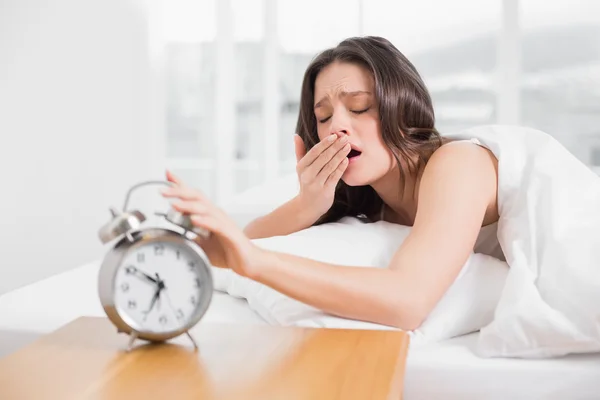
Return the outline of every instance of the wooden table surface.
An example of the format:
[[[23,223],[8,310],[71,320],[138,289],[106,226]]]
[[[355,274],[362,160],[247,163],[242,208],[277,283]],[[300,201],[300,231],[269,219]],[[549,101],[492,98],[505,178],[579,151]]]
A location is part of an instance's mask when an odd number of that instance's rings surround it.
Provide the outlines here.
[[[405,333],[397,331],[378,331],[296,328],[261,325],[219,325],[199,323],[191,332],[200,347],[196,352],[186,335],[164,344],[154,345],[139,340],[131,352],[126,352],[128,336],[119,334],[107,318],[82,317],[20,350],[0,360],[0,399],[241,399],[312,399],[400,399],[403,386],[404,367],[409,338]]]

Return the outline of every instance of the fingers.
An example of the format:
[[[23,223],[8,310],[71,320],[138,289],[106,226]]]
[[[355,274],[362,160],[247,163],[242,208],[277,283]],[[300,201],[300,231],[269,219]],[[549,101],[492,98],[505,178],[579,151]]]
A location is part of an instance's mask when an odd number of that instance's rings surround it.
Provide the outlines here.
[[[348,158],[344,157],[344,159],[338,164],[336,169],[328,176],[326,182],[325,180],[324,186],[329,188],[333,187],[334,189],[335,187],[343,175],[349,163],[349,162]]]
[[[334,155],[332,159],[323,166],[317,177],[317,181],[319,181],[323,186],[331,174],[335,172],[338,167],[343,163],[347,163],[348,161],[347,155],[349,154],[350,150],[350,144],[346,145]]]
[[[161,194],[166,198],[175,198],[180,200],[173,203],[172,207],[179,212],[192,215],[197,214],[203,214],[212,209],[209,202],[205,200],[204,196],[197,190],[187,187],[175,186],[177,187],[170,187],[161,189]]]
[[[213,209],[208,206],[197,201],[181,201],[173,204],[174,209],[189,216],[192,223],[195,227],[203,229],[208,232],[199,235],[206,239],[210,233],[221,233],[224,226],[218,215],[217,216]]]
[[[301,137],[297,134],[295,134],[294,136],[294,140],[296,159],[298,163],[306,154],[306,149]]]
[[[303,158],[298,161],[297,168],[299,170],[303,170],[313,163],[320,155],[324,151],[328,149],[337,139],[337,134],[332,134],[322,140],[314,146],[305,154]]]
[[[209,232],[213,232],[217,233],[222,232],[226,225],[224,220],[222,211],[205,199],[202,193],[192,188],[182,185],[182,181],[167,171],[167,179],[177,185],[161,189],[160,192],[166,198],[174,198],[179,199],[171,204],[172,208],[181,213],[189,215],[194,226],[205,229]]]
[[[323,170],[324,175],[320,181],[323,183],[329,175],[346,156],[351,151],[351,147],[347,142],[347,137],[342,137],[320,155],[307,169],[309,171],[309,175],[314,176],[317,180]],[[329,169],[327,169],[327,164],[333,161],[333,162]]]
[[[222,225],[217,218],[212,215],[204,214],[197,214],[191,216],[192,223],[196,226],[217,234],[221,233]]]
[[[166,177],[168,181],[173,183],[177,186],[184,186],[183,182],[178,177],[174,175],[171,171],[167,170],[166,173]]]
[[[209,208],[205,205],[197,201],[180,201],[173,203],[172,207],[176,210],[182,213],[193,215],[200,214],[205,214],[209,212]]]
[[[170,187],[161,189],[161,193],[164,197],[169,198],[179,198],[183,200],[188,200],[195,201],[204,200],[204,196],[198,191],[192,188],[184,186],[177,186],[175,187]]]

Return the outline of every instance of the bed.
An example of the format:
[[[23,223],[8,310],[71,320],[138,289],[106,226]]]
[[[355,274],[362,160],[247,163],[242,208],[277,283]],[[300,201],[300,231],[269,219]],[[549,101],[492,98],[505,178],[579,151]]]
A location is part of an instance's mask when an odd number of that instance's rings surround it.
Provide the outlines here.
[[[407,361],[404,395],[406,399],[573,399],[600,399],[600,354],[575,355],[554,359],[480,359],[472,351],[478,338],[476,333],[432,344],[421,345],[411,348]],[[96,279],[99,263],[92,262],[78,268],[68,271],[8,293],[0,297],[0,356],[32,341],[41,335],[52,331],[80,316],[105,316],[96,294]],[[267,324],[248,305],[245,300],[232,297],[224,293],[215,292],[210,307],[200,323]]]

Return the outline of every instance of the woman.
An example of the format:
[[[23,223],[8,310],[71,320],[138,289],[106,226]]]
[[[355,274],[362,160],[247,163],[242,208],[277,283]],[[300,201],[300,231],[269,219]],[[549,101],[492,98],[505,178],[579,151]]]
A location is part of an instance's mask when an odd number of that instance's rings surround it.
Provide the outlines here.
[[[194,223],[213,232],[211,239],[198,241],[214,265],[231,268],[237,273],[267,285],[291,297],[334,315],[392,326],[405,330],[417,329],[455,279],[484,233],[493,237],[490,252],[499,250],[493,229],[486,232],[483,226],[492,226],[498,220],[497,197],[497,160],[490,151],[470,141],[448,143],[435,129],[432,103],[427,90],[414,66],[387,40],[376,37],[350,38],[322,53],[309,65],[304,77],[295,143],[300,191],[294,199],[248,225],[242,232],[228,216],[197,192],[168,172],[167,179],[175,184],[162,192],[165,197],[179,198],[172,206],[179,211],[191,214]],[[339,220],[342,216],[364,216],[372,220],[379,219],[412,227],[410,234],[397,251],[388,268],[366,268],[334,265],[259,248],[249,239],[288,234],[314,225]]]

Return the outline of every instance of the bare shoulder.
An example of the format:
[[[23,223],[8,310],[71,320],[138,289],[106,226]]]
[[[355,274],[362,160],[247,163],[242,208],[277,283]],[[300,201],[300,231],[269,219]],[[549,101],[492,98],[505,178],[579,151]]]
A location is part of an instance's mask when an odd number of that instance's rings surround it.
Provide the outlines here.
[[[425,189],[431,185],[443,185],[453,192],[473,193],[484,198],[488,203],[484,224],[492,223],[498,219],[498,213],[497,209],[498,165],[497,159],[492,152],[484,147],[468,141],[460,141],[443,145],[432,154],[424,170],[421,182]]]
[[[442,146],[434,152],[429,161],[428,166],[439,167],[479,167],[493,170],[495,175],[497,175],[497,159],[491,151],[482,146],[469,141],[461,141],[459,142],[451,142]]]

